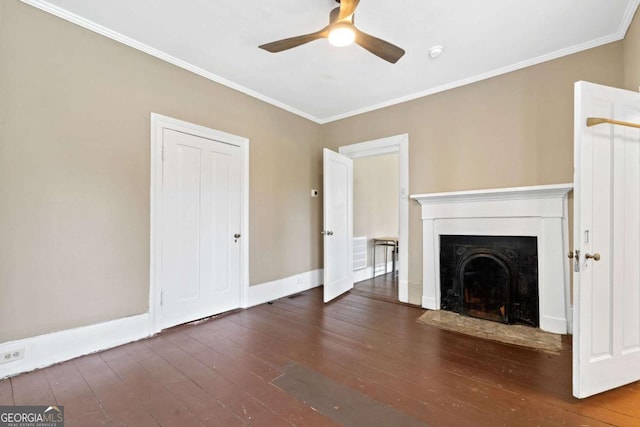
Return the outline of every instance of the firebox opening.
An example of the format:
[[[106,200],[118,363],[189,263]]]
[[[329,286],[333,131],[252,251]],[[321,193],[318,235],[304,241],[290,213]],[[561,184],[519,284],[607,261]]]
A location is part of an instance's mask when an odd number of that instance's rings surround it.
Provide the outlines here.
[[[539,327],[537,252],[537,241],[536,237],[514,236],[472,236],[442,235],[440,256],[441,278],[441,308],[469,316],[505,323],[516,323]]]
[[[498,262],[491,256],[479,255],[468,261],[461,270],[461,278],[463,294],[463,313],[471,316],[499,322],[508,323],[507,302],[508,287],[510,279],[509,274],[505,267]]]

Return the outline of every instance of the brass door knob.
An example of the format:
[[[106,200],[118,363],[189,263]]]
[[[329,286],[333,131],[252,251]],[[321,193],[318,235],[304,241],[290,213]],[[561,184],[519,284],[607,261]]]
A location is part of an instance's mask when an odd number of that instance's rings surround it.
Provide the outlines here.
[[[585,256],[586,259],[592,259],[595,261],[599,261],[601,257],[599,253],[594,253],[593,255],[588,253],[586,253]]]

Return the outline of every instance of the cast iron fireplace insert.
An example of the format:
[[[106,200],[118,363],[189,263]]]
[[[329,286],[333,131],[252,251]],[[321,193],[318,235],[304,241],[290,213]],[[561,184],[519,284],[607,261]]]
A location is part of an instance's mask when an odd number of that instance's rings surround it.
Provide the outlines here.
[[[441,309],[455,312],[468,316],[510,324],[521,324],[539,327],[538,263],[537,254],[537,238],[525,236],[490,236],[440,235],[440,246]]]

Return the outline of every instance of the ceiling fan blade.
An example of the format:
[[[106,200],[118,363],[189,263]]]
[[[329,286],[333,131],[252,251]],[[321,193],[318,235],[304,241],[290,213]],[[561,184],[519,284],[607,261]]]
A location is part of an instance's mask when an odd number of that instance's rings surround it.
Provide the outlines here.
[[[356,43],[373,54],[391,63],[395,63],[406,53],[403,49],[388,42],[365,33],[356,28],[356,34],[355,43]]]
[[[279,52],[293,48],[310,42],[322,38],[328,38],[328,32],[327,28],[326,28],[317,32],[293,37],[280,40],[265,44],[259,46],[259,48],[266,50],[273,53]]]
[[[340,9],[339,20],[342,20],[348,17],[354,13],[359,3],[359,0],[340,0]]]
[[[329,19],[329,23],[331,24],[338,20],[340,15],[340,7],[336,7],[330,11]]]

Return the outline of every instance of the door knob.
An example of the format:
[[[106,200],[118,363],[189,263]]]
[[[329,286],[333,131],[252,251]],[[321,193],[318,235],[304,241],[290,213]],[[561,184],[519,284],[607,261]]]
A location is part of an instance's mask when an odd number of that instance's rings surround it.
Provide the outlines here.
[[[236,242],[237,243],[239,238],[241,237],[241,234],[237,233],[235,234],[234,235],[234,242]]]
[[[326,235],[330,236],[334,234],[333,231],[322,231],[321,233],[322,235]]]
[[[585,256],[586,259],[592,259],[595,261],[599,261],[601,257],[599,253],[596,253],[592,254],[586,253]]]

